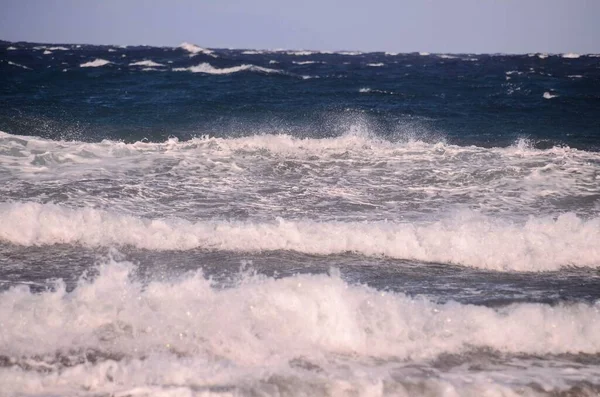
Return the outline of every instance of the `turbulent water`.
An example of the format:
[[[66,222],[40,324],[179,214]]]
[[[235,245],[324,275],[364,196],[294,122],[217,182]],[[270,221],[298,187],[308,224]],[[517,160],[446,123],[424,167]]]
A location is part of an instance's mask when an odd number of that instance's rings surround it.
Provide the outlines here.
[[[600,392],[600,57],[588,54],[414,54],[206,49],[187,43],[175,48],[99,46],[0,42],[0,281],[0,396],[597,396]]]

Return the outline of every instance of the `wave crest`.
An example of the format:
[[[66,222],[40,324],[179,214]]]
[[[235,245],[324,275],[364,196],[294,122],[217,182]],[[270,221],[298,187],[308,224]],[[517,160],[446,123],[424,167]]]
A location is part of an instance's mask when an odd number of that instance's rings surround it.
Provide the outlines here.
[[[565,266],[600,267],[600,218],[585,220],[569,213],[560,215],[555,219],[547,217],[532,217],[523,224],[485,216],[469,211],[460,212],[445,220],[431,223],[355,222],[320,222],[308,220],[278,220],[274,222],[212,221],[191,222],[183,219],[147,219],[88,208],[74,209],[51,204],[23,203],[2,203],[0,207],[0,239],[11,243],[24,245],[77,244],[88,246],[131,246],[153,250],[173,250],[206,249],[242,251],[263,251],[290,250],[310,254],[325,255],[352,252],[369,256],[387,256],[393,258],[461,265],[504,271],[542,271],[555,270]]]

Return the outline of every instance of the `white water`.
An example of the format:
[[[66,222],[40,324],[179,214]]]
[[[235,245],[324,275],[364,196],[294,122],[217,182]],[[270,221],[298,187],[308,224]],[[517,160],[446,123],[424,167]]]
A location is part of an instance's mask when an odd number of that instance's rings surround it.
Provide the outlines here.
[[[28,70],[32,70],[32,69],[28,67],[11,61],[7,61],[8,64],[17,67],[22,68]]]
[[[512,220],[524,225],[529,214],[555,218],[562,213],[575,211],[582,221],[598,217],[600,210],[597,165],[600,160],[597,153],[559,147],[543,150],[532,149],[525,140],[507,148],[462,147],[441,143],[431,144],[405,138],[397,142],[385,141],[360,132],[352,132],[336,138],[320,139],[300,139],[285,135],[257,135],[233,139],[197,138],[183,143],[174,139],[163,143],[126,143],[107,141],[99,143],[65,142],[0,134],[0,193],[8,200],[45,201],[48,190],[58,192],[68,207],[85,206],[145,217],[172,217],[194,222],[243,213],[258,222],[270,222],[278,216],[288,220],[372,222],[419,223],[443,219],[455,212],[466,208],[493,218]]]
[[[162,67],[166,65],[155,62],[151,60],[144,60],[135,62],[129,64],[129,66],[145,66],[150,68],[153,67]]]
[[[218,75],[235,73],[244,71],[248,71],[264,73],[273,73],[280,74],[285,72],[274,69],[266,68],[254,65],[248,64],[226,68],[216,68],[208,63],[202,63],[198,65],[185,68],[174,68],[173,71],[187,71],[195,73],[200,73]]]
[[[193,44],[185,42],[178,47],[190,53],[190,57],[198,54],[202,54],[214,57],[218,57],[214,53],[214,51],[208,49],[202,48],[194,44]]]
[[[207,221],[192,222],[181,219],[146,219],[87,208],[72,209],[50,204],[22,203],[1,203],[0,208],[0,240],[20,245],[79,244],[92,247],[101,246],[130,246],[153,250],[177,250],[202,249],[244,251],[261,251],[290,250],[304,253],[323,255],[353,252],[366,255],[471,266],[486,269],[528,271],[556,270],[563,266],[600,267],[600,217],[585,221],[572,214],[563,214],[556,219],[531,217],[524,225],[483,216],[469,211],[456,214],[445,220],[429,223],[363,222],[322,222],[305,220],[287,221],[280,219],[273,222]]]
[[[336,275],[306,275],[275,279],[241,274],[237,286],[225,289],[217,288],[200,273],[193,273],[174,281],[152,281],[146,287],[132,279],[133,264],[110,259],[99,267],[99,276],[92,281],[81,280],[74,291],[68,293],[59,281],[54,290],[35,294],[22,285],[0,293],[0,315],[3,331],[0,335],[0,352],[12,362],[28,365],[28,370],[7,366],[0,368],[1,394],[23,393],[33,395],[89,393],[142,394],[193,395],[194,388],[229,385],[252,389],[266,387],[265,393],[272,394],[280,385],[272,376],[282,377],[283,384],[290,384],[292,395],[303,395],[311,384],[323,384],[310,395],[341,395],[343,390],[357,390],[359,395],[390,395],[389,387],[399,388],[397,394],[414,384],[420,385],[432,395],[443,395],[442,390],[453,390],[458,395],[476,395],[484,390],[511,390],[516,386],[535,394],[528,383],[537,382],[547,390],[566,388],[569,380],[599,381],[600,370],[592,365],[578,371],[570,363],[564,371],[558,364],[515,370],[509,366],[491,365],[477,373],[459,366],[449,371],[437,371],[428,363],[442,354],[458,354],[489,350],[507,354],[531,355],[600,353],[600,309],[596,303],[551,306],[539,304],[517,304],[497,309],[453,303],[437,304],[422,298],[414,298],[347,284]],[[98,361],[78,362],[87,354],[96,355]]]
[[[80,63],[80,67],[99,67],[107,65],[112,63],[110,61],[98,58],[97,59],[81,64]]]

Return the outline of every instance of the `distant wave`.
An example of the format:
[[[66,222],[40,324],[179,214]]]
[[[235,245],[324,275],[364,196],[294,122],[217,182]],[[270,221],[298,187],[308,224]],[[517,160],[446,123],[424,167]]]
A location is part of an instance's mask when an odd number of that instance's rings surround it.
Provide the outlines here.
[[[372,67],[381,67],[385,65],[386,64],[379,62],[381,63],[368,63],[367,66]]]
[[[580,55],[575,53],[564,53],[566,54],[562,54],[563,59],[564,58],[571,59],[576,59],[580,57]]]
[[[111,62],[107,60],[98,58],[97,59],[81,64],[80,63],[80,67],[99,67],[111,64]]]
[[[31,68],[17,63],[11,61],[7,61],[8,64],[17,67],[22,68],[28,70],[32,70]]]
[[[368,88],[370,87],[366,87],[364,88],[360,88],[359,91],[361,93],[373,93],[388,94],[393,95],[394,93],[390,91],[374,89]]]
[[[17,50],[17,48],[13,46],[10,46],[6,49],[10,51],[13,50]]]
[[[431,54],[428,52],[419,52],[419,55],[424,56],[428,56]]]
[[[193,57],[193,55],[202,54],[214,57],[218,57],[214,53],[214,51],[197,46],[197,45],[186,42],[180,44],[178,48],[180,48],[186,51],[188,51]]]
[[[246,51],[242,51],[241,54],[246,55],[258,55],[266,53],[262,50],[244,50]]]
[[[300,50],[296,51],[285,51],[286,56],[287,55],[300,56],[307,56],[312,55],[316,52],[312,51],[303,50]]]
[[[51,204],[23,203],[0,203],[0,240],[22,245],[77,244],[88,246],[131,246],[153,250],[170,250],[211,249],[241,251],[260,251],[289,250],[318,255],[340,254],[346,252],[353,252],[369,256],[387,256],[393,258],[470,266],[487,269],[519,271],[540,271],[555,270],[565,266],[600,267],[600,218],[585,220],[571,214],[560,215],[557,219],[532,217],[524,224],[517,224],[469,212],[459,214],[446,220],[428,224],[373,222],[322,222],[307,220],[281,220],[271,223],[212,221],[191,222],[183,219],[146,219],[89,208],[73,209]]]
[[[129,64],[129,66],[138,66],[155,67],[163,67],[166,65],[158,63],[157,63],[151,60],[142,60],[144,61],[140,61],[134,62]]]
[[[316,61],[292,61],[292,63],[299,65],[305,65],[317,63]]]
[[[187,68],[174,68],[173,71],[181,72],[182,71],[187,71],[195,73],[200,73],[218,75],[236,73],[244,71],[258,72],[263,73],[272,74],[283,74],[284,72],[279,70],[267,68],[249,64],[243,64],[243,65],[226,68],[216,68],[208,63],[203,63],[196,66],[192,66]]]

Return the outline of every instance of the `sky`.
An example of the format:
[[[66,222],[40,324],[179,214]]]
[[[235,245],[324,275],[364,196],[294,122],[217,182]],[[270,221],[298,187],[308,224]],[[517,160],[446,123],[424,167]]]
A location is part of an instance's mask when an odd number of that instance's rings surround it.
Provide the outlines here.
[[[600,0],[348,0],[344,1],[328,0],[169,0],[0,0],[0,40],[61,43],[175,46],[185,41],[212,48],[347,50],[407,52],[421,51],[444,53],[512,53],[548,52],[600,53]]]

